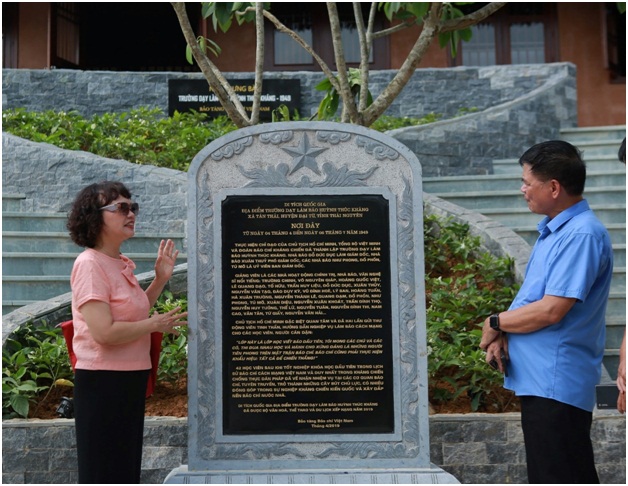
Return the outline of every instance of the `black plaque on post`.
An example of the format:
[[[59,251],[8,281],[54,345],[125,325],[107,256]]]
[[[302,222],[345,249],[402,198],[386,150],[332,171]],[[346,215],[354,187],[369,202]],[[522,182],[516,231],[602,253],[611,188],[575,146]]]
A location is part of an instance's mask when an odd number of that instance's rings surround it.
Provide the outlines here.
[[[285,196],[229,196],[223,201],[221,211],[222,231],[223,379],[223,431],[224,435],[245,434],[393,433],[394,417],[389,219],[389,203],[384,197],[376,195],[331,195]]]
[[[176,111],[184,113],[192,110],[206,114],[211,118],[227,115],[214,92],[210,89],[206,80],[194,79],[170,79],[168,86],[168,108],[169,116],[173,116]],[[300,79],[264,79],[262,85],[262,92],[260,102],[260,120],[269,122],[272,118],[272,111],[282,105],[286,106],[291,114],[296,110],[300,112]],[[254,79],[232,79],[228,81],[234,90],[236,95],[248,113],[252,110],[254,85]]]

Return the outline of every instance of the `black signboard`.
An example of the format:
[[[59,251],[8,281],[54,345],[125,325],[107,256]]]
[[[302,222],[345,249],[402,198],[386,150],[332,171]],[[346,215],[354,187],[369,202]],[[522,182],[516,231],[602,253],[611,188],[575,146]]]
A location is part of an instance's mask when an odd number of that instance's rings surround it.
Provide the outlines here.
[[[222,202],[222,378],[223,434],[228,435],[257,434],[394,433],[389,204],[381,195],[338,195],[284,196],[229,196]]]
[[[194,110],[205,114],[212,118],[227,114],[216,96],[210,88],[206,80],[184,80],[170,79],[169,84],[169,99],[168,108],[170,117],[177,111],[182,113]],[[269,122],[272,118],[272,111],[282,105],[287,106],[291,115],[295,110],[300,111],[300,79],[267,79],[263,81],[260,109],[260,119]],[[251,78],[243,80],[228,80],[248,113],[252,110],[253,100],[254,82]]]

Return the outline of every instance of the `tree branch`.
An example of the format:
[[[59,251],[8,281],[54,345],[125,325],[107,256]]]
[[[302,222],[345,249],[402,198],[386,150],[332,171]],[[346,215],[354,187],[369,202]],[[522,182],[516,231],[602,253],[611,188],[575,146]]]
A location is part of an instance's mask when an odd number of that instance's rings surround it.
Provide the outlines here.
[[[424,21],[423,27],[418,38],[407,57],[395,76],[373,103],[363,114],[363,122],[365,126],[370,126],[378,117],[382,115],[407,84],[427,50],[436,36],[439,34],[440,19],[442,8],[442,3],[435,3],[431,5],[430,10]]]
[[[374,102],[363,114],[363,121],[365,126],[370,126],[378,117],[382,115],[407,84],[431,43],[439,34],[468,27],[477,24],[504,6],[506,2],[494,2],[469,15],[456,19],[441,21],[442,3],[434,2],[431,6],[427,16],[424,20],[420,35],[403,64],[395,76]]]
[[[442,22],[441,23],[440,33],[444,33],[453,31],[463,29],[476,24],[488,17],[504,6],[508,2],[493,2],[472,13],[459,18],[447,20]]]
[[[255,19],[256,33],[256,50],[255,75],[253,101],[251,116],[251,124],[255,125],[259,123],[259,115],[261,103],[264,57],[264,51],[265,47],[264,42],[264,27],[263,6],[263,2],[257,2],[255,6],[256,15]]]
[[[203,51],[199,48],[197,40],[189,20],[186,10],[185,3],[179,2],[171,2],[176,14],[183,33],[187,43],[190,46],[193,56],[207,80],[210,87],[219,100],[230,119],[240,128],[249,126],[250,122],[244,108],[240,102],[236,93],[218,69],[209,59]]]
[[[360,92],[358,104],[358,108],[359,112],[363,112],[367,107],[369,76],[369,59],[370,49],[369,36],[365,28],[360,3],[358,2],[353,2],[354,14],[359,41],[360,49]]]
[[[404,20],[403,22],[394,26],[373,33],[373,39],[378,39],[398,32],[417,25],[416,21],[410,20]]]
[[[337,91],[340,91],[340,86],[333,72],[321,57],[315,52],[311,46],[304,41],[302,37],[279,21],[275,16],[266,10],[263,10],[264,17],[271,21],[277,30],[288,35],[310,54],[321,68],[325,76],[329,79],[331,83]]]
[[[350,120],[354,123],[360,124],[360,118],[353,94],[349,82],[341,35],[341,28],[337,8],[335,2],[326,2],[329,17],[332,40],[334,51],[335,60],[340,88],[339,94],[343,102],[343,109],[342,122]]]

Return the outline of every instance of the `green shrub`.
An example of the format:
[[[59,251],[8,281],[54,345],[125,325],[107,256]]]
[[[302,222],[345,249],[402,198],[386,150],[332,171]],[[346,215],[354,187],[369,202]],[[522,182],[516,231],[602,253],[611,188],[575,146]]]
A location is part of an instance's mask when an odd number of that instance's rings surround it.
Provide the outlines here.
[[[473,412],[483,405],[493,411],[503,411],[504,405],[493,392],[502,386],[502,376],[484,363],[484,355],[478,347],[483,319],[496,310],[507,308],[517,291],[512,276],[512,262],[508,259],[500,259],[480,250],[480,238],[470,236],[467,225],[427,215],[425,219],[425,257],[426,275],[428,368],[430,383],[430,400],[434,402],[452,401],[464,393],[470,397]],[[85,150],[106,157],[186,171],[193,158],[206,144],[236,128],[225,116],[208,121],[203,113],[177,114],[170,118],[166,117],[157,109],[141,108],[128,113],[103,115],[85,119],[75,112],[54,112],[34,113],[19,109],[3,111],[3,130],[34,141],[50,143],[70,150]],[[28,327],[17,332],[3,347],[3,416],[27,416],[30,403],[53,386],[56,380],[71,377],[67,353],[60,329],[33,330]],[[179,335],[166,335],[163,340],[158,380],[174,383],[187,373],[187,327],[182,327]],[[420,119],[382,116],[371,128],[382,131],[438,121],[441,115],[432,114]],[[171,294],[165,294],[155,306],[161,313],[179,305],[187,306],[186,299],[174,299]],[[278,119],[286,119],[287,113],[277,113]]]
[[[421,118],[403,117],[395,117],[384,115],[379,118],[372,124],[370,128],[382,132],[384,132],[400,128],[412,126],[422,125],[435,122],[441,119],[442,115],[431,113]]]
[[[177,329],[177,334],[165,334],[162,341],[162,351],[160,355],[158,371],[158,381],[164,381],[173,384],[175,384],[187,375],[187,356],[188,330],[187,326],[182,326]],[[181,307],[181,312],[187,311],[187,298],[174,298],[171,292],[165,291],[153,308],[153,310],[162,313],[168,312],[177,307]]]
[[[514,283],[511,258],[498,258],[481,249],[481,239],[470,235],[468,225],[454,222],[450,219],[444,220],[435,216],[425,216],[425,255],[426,277],[428,363],[430,398],[433,403],[452,401],[462,394],[467,394],[471,400],[471,409],[476,412],[481,405],[493,412],[501,412],[506,404],[499,401],[494,392],[502,388],[503,376],[487,365],[484,358],[484,352],[479,349],[483,322],[486,317],[497,310],[507,309],[514,297],[518,286]]]
[[[186,171],[195,155],[210,142],[236,129],[235,125],[225,116],[209,119],[206,114],[197,112],[183,113],[176,112],[172,117],[168,117],[158,108],[150,109],[145,107],[132,110],[127,113],[109,113],[86,118],[74,111],[66,112],[47,111],[43,112],[29,112],[22,108],[3,110],[3,131],[36,142],[48,143],[64,149],[87,151],[100,156],[140,164],[151,165]],[[431,113],[421,118],[382,116],[370,128],[382,132],[410,126],[432,123],[441,119],[442,115]],[[292,117],[284,105],[273,111],[273,121],[300,120],[300,115],[295,111]],[[470,112],[474,109],[461,109],[460,114]]]
[[[25,325],[14,332],[3,347],[3,418],[27,417],[30,409],[30,405],[40,399],[42,393],[49,392],[55,386],[72,386],[73,373],[70,364],[66,345],[60,328],[52,328],[48,326],[36,328],[29,325]]]
[[[186,172],[194,156],[204,147],[217,138],[237,128],[225,117],[208,120],[206,114],[196,113],[176,113],[171,117],[167,117],[158,109],[138,108],[127,113],[96,115],[88,120],[75,112],[28,112],[23,109],[3,110],[3,130],[17,136],[37,142],[46,142],[65,149],[87,151],[108,158],[121,159],[134,163],[166,167]]]
[[[54,386],[73,386],[73,374],[64,337],[60,328],[47,325],[36,328],[30,322],[15,331],[7,340],[3,348],[3,418],[28,417],[30,405],[42,401]],[[174,384],[187,374],[187,327],[183,326],[178,329],[178,334],[167,334],[163,336],[158,372],[158,380]],[[187,298],[174,299],[172,293],[165,291],[150,312],[166,312],[180,305],[183,311],[187,311]]]
[[[425,216],[425,256],[426,278],[428,364],[430,401],[435,404],[454,400],[463,394],[470,396],[472,412],[482,406],[486,411],[503,412],[506,405],[495,391],[502,389],[502,375],[485,364],[484,353],[478,348],[483,319],[495,310],[507,308],[513,298],[517,288],[512,278],[512,260],[505,258],[497,258],[482,250],[479,237],[470,236],[468,225],[432,216]],[[3,417],[27,416],[29,404],[61,379],[70,380],[72,376],[64,340],[59,328],[35,330],[28,326],[18,331],[8,340],[3,349]],[[187,375],[187,327],[181,327],[178,335],[164,335],[158,374],[158,381],[175,383]],[[165,292],[153,308],[162,314],[178,306],[187,311],[186,297],[174,298],[170,292]]]

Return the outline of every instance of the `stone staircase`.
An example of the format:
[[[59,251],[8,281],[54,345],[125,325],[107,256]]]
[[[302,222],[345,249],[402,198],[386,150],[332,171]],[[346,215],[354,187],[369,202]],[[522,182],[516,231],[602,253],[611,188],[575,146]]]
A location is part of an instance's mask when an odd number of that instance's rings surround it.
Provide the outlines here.
[[[610,233],[614,251],[614,270],[606,317],[607,335],[604,365],[611,378],[615,379],[618,363],[618,352],[626,325],[626,168],[617,158],[618,149],[626,133],[625,126],[565,129],[561,131],[561,138],[575,145],[582,151],[587,167],[587,180],[585,188],[585,196],[597,216],[606,226]],[[480,213],[501,223],[516,232],[532,246],[538,235],[536,225],[542,217],[530,212],[520,192],[521,180],[521,169],[516,159],[494,161],[494,174],[485,176],[470,176],[425,178],[423,182],[424,191],[444,199],[452,203]]]
[[[24,211],[23,206],[24,195],[3,193],[2,198],[2,311],[3,315],[25,305],[59,296],[70,291],[70,275],[74,259],[83,250],[72,242],[65,227],[67,217],[66,213],[36,213]],[[136,274],[152,271],[160,240],[164,238],[172,238],[179,249],[183,248],[184,234],[151,234],[138,231],[135,237],[124,243],[122,252],[137,264]],[[178,264],[186,262],[187,258],[182,251],[177,260]]]

